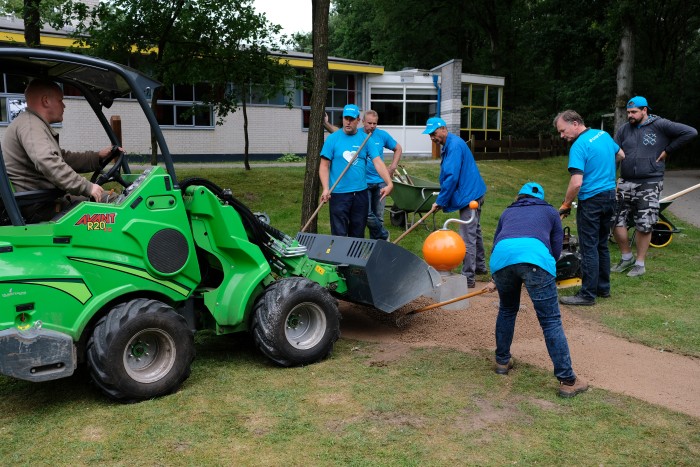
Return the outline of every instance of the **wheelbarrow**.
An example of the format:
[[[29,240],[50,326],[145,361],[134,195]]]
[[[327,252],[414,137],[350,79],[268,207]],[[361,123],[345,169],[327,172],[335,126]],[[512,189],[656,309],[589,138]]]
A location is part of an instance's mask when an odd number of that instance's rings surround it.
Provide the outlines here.
[[[391,196],[394,204],[386,208],[389,209],[391,225],[399,227],[403,227],[407,229],[416,222],[416,217],[420,218],[421,214],[429,212],[437,198],[441,187],[438,183],[429,181],[421,178],[409,176],[403,167],[399,167],[403,170],[403,175],[396,173],[393,180],[394,186]],[[434,214],[432,220],[432,230],[436,230],[436,224]]]
[[[700,188],[700,183],[673,194],[659,200],[659,220],[652,227],[652,235],[650,241],[650,246],[657,248],[662,248],[671,243],[674,233],[679,233],[681,230],[676,227],[662,212],[671,204],[673,200],[694,190]],[[627,223],[629,229],[634,228],[634,222],[628,218]],[[633,245],[636,231],[631,234],[630,243]]]

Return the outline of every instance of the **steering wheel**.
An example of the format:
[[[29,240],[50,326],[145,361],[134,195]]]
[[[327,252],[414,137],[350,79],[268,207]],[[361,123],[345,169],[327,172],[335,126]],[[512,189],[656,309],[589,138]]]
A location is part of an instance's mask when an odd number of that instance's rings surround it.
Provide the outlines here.
[[[125,188],[129,185],[122,179],[120,171],[122,163],[126,154],[125,152],[119,150],[119,146],[113,144],[109,155],[100,161],[100,166],[93,174],[91,178],[91,182],[100,185],[100,186],[111,181],[115,181],[119,183]],[[104,171],[105,167],[113,160],[115,160],[114,165],[105,172]]]

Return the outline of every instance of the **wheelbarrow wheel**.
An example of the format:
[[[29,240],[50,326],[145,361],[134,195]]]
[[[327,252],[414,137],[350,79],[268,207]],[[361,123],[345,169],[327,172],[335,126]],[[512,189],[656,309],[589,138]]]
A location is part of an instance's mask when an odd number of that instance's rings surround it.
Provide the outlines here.
[[[652,234],[650,242],[650,246],[657,248],[662,248],[666,246],[671,243],[672,238],[673,234],[673,230],[672,226],[668,223],[660,220],[653,226],[652,230]]]
[[[390,221],[392,226],[405,228],[406,224],[406,215],[405,211],[396,209],[392,207],[390,211]]]

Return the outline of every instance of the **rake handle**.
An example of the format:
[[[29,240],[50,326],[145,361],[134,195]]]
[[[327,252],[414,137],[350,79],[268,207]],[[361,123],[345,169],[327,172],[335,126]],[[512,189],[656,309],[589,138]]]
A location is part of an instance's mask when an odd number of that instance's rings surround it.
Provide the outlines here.
[[[332,193],[340,181],[355,161],[366,144],[371,137],[372,133],[367,133],[367,135],[358,149],[355,154],[348,163],[335,182],[330,188],[329,193]],[[300,232],[305,232],[308,227],[316,216],[326,201],[321,201],[319,205],[302,228]]]
[[[475,296],[489,292],[490,291],[486,288],[476,291],[475,291],[456,298],[441,302],[430,305],[417,310],[415,310],[407,314],[414,314],[430,310],[441,306],[450,304],[459,301],[470,298]]]
[[[700,183],[695,185],[668,196],[660,200],[660,202],[669,202],[687,193],[695,190],[696,189],[700,188]]]
[[[428,216],[437,211],[437,207],[432,207],[427,213],[402,234],[392,243],[397,244],[406,236],[425,220]]]

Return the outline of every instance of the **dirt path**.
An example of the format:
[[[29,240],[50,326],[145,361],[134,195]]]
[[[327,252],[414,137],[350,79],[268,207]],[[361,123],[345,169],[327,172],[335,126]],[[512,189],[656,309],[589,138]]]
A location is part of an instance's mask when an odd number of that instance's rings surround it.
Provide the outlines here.
[[[601,326],[585,317],[585,311],[562,306],[563,321],[570,347],[574,369],[580,375],[589,380],[591,386],[625,394],[639,399],[700,418],[700,359],[692,358],[652,349],[612,335]],[[482,349],[495,350],[495,342],[493,337],[498,306],[498,299],[495,293],[470,298],[468,308],[452,311],[437,309],[404,318],[402,327],[383,324],[370,317],[365,308],[342,302],[340,308],[344,318],[341,323],[342,337],[380,343],[382,347],[381,359],[388,360],[398,358],[412,347],[443,347],[471,353]],[[540,328],[530,301],[524,293],[524,311],[519,314],[512,351],[516,361],[525,362],[552,371],[552,365],[547,353]],[[414,302],[414,310],[423,305]],[[486,284],[477,283],[477,290]]]

